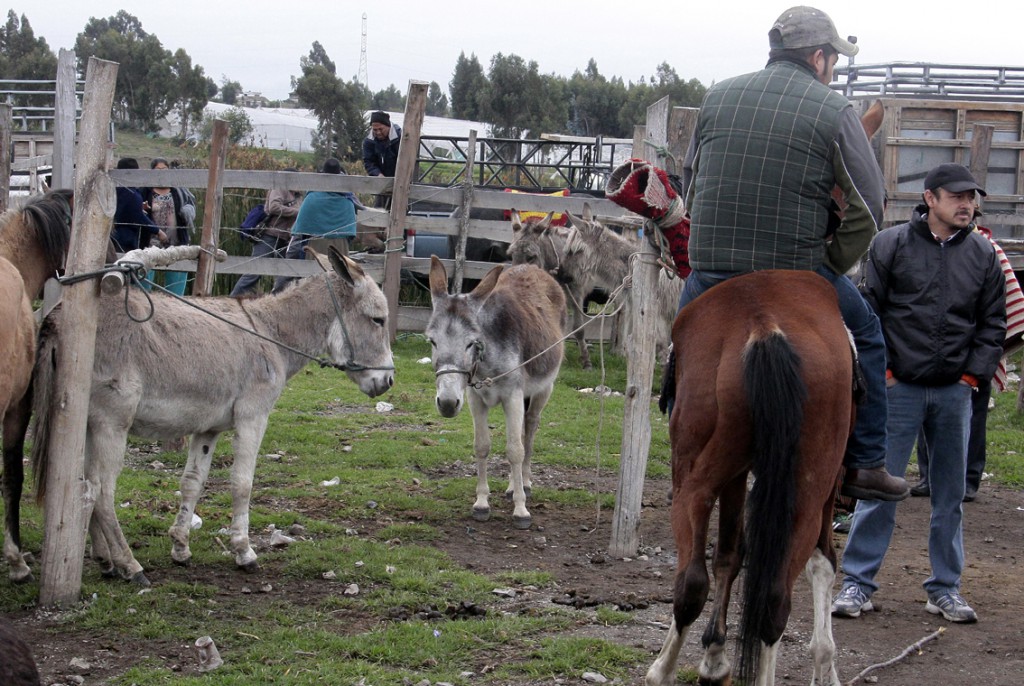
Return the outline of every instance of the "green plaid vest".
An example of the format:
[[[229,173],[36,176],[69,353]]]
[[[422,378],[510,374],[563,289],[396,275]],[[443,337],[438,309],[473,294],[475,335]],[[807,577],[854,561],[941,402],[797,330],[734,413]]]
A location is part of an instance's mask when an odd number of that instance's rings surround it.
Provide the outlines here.
[[[835,182],[830,149],[836,137],[840,112],[850,105],[846,98],[817,81],[809,70],[791,62],[774,62],[761,71],[732,78],[710,88],[698,116],[698,156],[695,162],[691,215],[690,262],[698,270],[741,271],[763,269],[815,269],[823,263],[830,192]]]

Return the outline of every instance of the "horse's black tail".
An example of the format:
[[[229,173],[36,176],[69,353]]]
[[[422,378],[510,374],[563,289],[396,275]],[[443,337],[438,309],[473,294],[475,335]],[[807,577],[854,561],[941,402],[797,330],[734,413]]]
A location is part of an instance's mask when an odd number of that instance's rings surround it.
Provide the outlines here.
[[[800,373],[800,359],[782,332],[774,332],[749,344],[744,354],[744,382],[751,413],[752,470],[756,480],[748,497],[745,531],[745,553],[746,571],[743,608],[739,634],[740,656],[738,673],[743,683],[752,684],[760,658],[761,642],[771,644],[779,639],[789,613],[785,563],[789,558],[796,497],[795,471],[799,458],[799,442],[807,392]]]
[[[48,464],[50,425],[57,358],[57,331],[60,319],[59,310],[55,309],[44,321],[39,332],[36,361],[33,373],[33,422],[32,426],[33,444],[31,458],[37,503],[41,503],[44,499]]]

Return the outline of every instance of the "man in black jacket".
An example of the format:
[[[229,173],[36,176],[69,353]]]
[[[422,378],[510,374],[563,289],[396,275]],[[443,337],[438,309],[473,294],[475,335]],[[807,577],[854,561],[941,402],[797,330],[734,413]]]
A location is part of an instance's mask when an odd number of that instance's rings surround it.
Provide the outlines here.
[[[364,167],[368,175],[377,176],[394,177],[401,140],[401,128],[391,123],[390,116],[385,111],[375,111],[370,115],[371,128],[362,145],[362,154]]]
[[[375,111],[370,116],[371,128],[362,145],[362,159],[367,175],[376,176],[395,177],[397,159],[402,137],[402,129],[396,124],[392,124],[389,113],[382,111]],[[391,195],[376,196],[376,207],[389,209]]]
[[[976,192],[986,195],[965,166],[945,163],[931,170],[925,180],[924,204],[917,206],[910,222],[881,232],[871,243],[864,284],[866,298],[881,319],[887,349],[888,443],[886,466],[891,475],[904,475],[919,429],[931,445],[931,513],[929,539],[931,575],[923,584],[928,596],[926,610],[953,622],[975,622],[978,616],[959,593],[963,566],[962,511],[972,394],[977,392],[979,380],[991,378],[1000,360],[1006,328],[1005,282],[995,249],[987,239],[972,229]],[[851,618],[873,609],[870,597],[879,587],[875,580],[895,527],[896,503],[861,500],[857,505],[843,558],[844,586],[832,603],[832,614]]]

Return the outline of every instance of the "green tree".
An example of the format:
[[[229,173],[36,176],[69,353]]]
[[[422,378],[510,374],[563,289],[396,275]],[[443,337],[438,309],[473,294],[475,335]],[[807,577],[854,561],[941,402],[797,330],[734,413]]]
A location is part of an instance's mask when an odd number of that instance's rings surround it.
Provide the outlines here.
[[[234,105],[238,97],[243,91],[242,85],[237,81],[233,80],[229,80],[227,76],[222,75],[221,85],[219,90],[221,102],[225,104]]]
[[[330,144],[334,137],[334,118],[337,111],[341,106],[345,96],[344,84],[336,74],[336,66],[318,41],[314,41],[309,54],[300,58],[301,77],[294,79],[293,89],[302,105],[312,110],[318,121],[318,126],[314,138],[314,146],[318,152],[326,156],[332,156],[334,151]]]
[[[208,113],[203,116],[200,125],[200,136],[203,141],[209,143],[212,139],[215,119],[220,119],[228,123],[228,139],[230,144],[235,145],[247,144],[254,145],[254,128],[250,118],[243,108],[233,107],[219,115],[215,116]]]
[[[618,124],[625,137],[632,138],[633,128],[637,125],[644,124],[646,120],[646,111],[648,106],[657,100],[654,91],[642,76],[640,81],[636,84],[630,83],[627,89],[626,99],[618,114]]]
[[[498,52],[492,59],[486,88],[480,93],[480,116],[494,125],[495,136],[517,138],[527,134],[536,136],[544,132],[565,131],[568,117],[568,106],[564,79],[553,75],[540,75],[536,61],[527,62],[515,54],[506,56]]]
[[[385,89],[373,94],[370,101],[370,108],[375,110],[396,111],[404,111],[406,103],[406,99],[393,83]]]
[[[159,128],[158,121],[179,105],[182,98],[191,101],[200,101],[210,87],[200,69],[191,65],[191,60],[183,50],[173,54],[163,47],[156,35],[146,32],[138,18],[121,9],[115,16],[101,19],[91,18],[77,38],[75,46],[81,72],[91,56],[119,63],[115,93],[114,114],[116,120],[127,126],[145,131],[154,131]],[[204,95],[198,95],[200,77]],[[184,108],[194,109],[195,103]]]
[[[433,81],[429,84],[425,110],[425,114],[434,116],[445,117],[449,115],[449,105],[447,96],[442,90],[439,84]]]
[[[696,79],[685,81],[679,76],[675,69],[666,62],[662,62],[657,68],[655,77],[651,80],[655,85],[657,96],[652,102],[669,95],[672,106],[699,107],[703,101],[707,88]]]
[[[302,105],[311,109],[318,120],[318,126],[313,138],[313,146],[322,157],[332,156],[351,159],[359,148],[365,133],[366,124],[362,111],[365,89],[354,80],[350,83],[343,82],[336,74],[336,66],[319,42],[314,42],[310,54],[299,59],[303,76],[293,79],[293,89]]]
[[[621,79],[616,77],[610,80],[601,75],[595,61],[591,58],[584,73],[575,72],[568,83],[571,107],[569,126],[571,133],[576,135],[595,136],[599,134],[623,137],[624,133],[619,122],[619,114],[627,100],[627,90]]]
[[[459,56],[456,63],[452,79],[449,83],[449,91],[451,95],[451,115],[456,118],[471,120],[481,120],[480,105],[478,95],[485,91],[487,86],[487,78],[481,65],[475,54],[467,58],[463,52]]]
[[[178,49],[174,54],[171,69],[174,76],[174,87],[172,92],[180,123],[180,138],[186,139],[191,128],[198,125],[202,119],[204,110],[208,102],[208,88],[211,80],[206,76],[202,67],[197,65],[193,66],[191,58],[183,49]]]
[[[9,10],[6,23],[0,31],[0,78],[20,80],[52,80],[56,78],[57,58],[42,37],[36,38],[26,15],[18,16],[13,10]],[[17,95],[12,98],[12,105],[24,107],[44,107],[54,105],[52,96]],[[54,90],[50,86],[43,84],[21,84],[18,90]]]

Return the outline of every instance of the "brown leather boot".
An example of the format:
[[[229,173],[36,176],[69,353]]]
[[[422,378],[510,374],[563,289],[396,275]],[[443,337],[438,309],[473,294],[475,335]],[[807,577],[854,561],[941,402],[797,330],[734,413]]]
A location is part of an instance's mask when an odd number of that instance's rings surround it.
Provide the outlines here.
[[[872,469],[847,469],[841,489],[842,494],[865,500],[901,501],[910,495],[910,487],[904,478],[891,476],[883,465]]]

